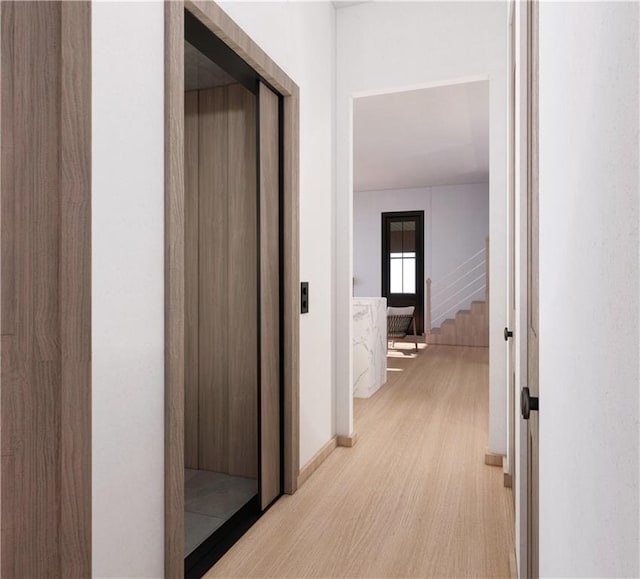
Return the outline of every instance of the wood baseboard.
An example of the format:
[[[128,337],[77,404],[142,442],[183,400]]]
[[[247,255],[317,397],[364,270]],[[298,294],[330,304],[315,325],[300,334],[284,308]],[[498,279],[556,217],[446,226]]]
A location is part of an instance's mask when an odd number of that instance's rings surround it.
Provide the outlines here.
[[[507,460],[505,456],[504,458],[503,463],[503,481],[504,487],[511,488],[512,488],[513,484],[513,479],[512,474],[508,472]]]
[[[301,468],[297,478],[297,484],[298,490],[308,479],[320,466],[338,445],[337,438],[339,437],[334,436]]]
[[[512,579],[518,579],[517,562],[515,550],[514,550],[510,553],[509,557],[509,561],[510,575]]]
[[[485,464],[491,466],[502,467],[503,463],[504,455],[487,452],[484,459]]]
[[[512,475],[508,472],[506,456],[500,454],[496,454],[488,452],[485,455],[484,461],[486,465],[498,467],[503,467],[503,485],[508,488],[512,488],[513,483],[513,479]]]
[[[354,431],[351,435],[345,436],[337,436],[337,445],[341,447],[353,447],[357,443],[358,437],[357,433]]]

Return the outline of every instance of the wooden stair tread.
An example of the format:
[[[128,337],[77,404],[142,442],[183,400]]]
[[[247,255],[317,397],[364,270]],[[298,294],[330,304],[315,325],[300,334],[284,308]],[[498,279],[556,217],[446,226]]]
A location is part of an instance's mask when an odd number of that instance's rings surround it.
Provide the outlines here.
[[[448,318],[441,323],[439,328],[432,329],[427,342],[436,345],[454,345],[467,346],[488,347],[489,343],[489,338],[487,308],[486,301],[474,300],[470,305],[469,309],[463,309],[458,311],[453,318]]]

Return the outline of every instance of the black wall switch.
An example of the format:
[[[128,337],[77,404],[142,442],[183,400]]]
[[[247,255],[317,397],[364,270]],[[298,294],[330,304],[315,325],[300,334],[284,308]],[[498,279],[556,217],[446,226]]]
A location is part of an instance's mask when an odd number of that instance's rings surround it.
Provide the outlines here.
[[[309,282],[301,282],[301,313],[303,314],[308,313],[309,309]]]

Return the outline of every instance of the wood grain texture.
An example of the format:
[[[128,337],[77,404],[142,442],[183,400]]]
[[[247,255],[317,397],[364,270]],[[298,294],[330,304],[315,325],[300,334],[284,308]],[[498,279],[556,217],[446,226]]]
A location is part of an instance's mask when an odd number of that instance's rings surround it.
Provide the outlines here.
[[[13,77],[16,64],[14,60],[15,4],[4,3],[0,5],[1,17],[0,48],[0,104],[1,108],[0,125],[1,156],[0,163],[1,192],[0,203],[0,240],[2,261],[1,265],[0,288],[2,308],[0,315],[1,350],[0,355],[1,372],[0,381],[0,411],[3,417],[15,395],[16,388],[20,388],[23,379],[17,372],[18,353],[16,339],[15,311],[18,306],[16,295],[17,288],[16,243],[14,225],[16,221],[15,166],[15,150],[14,135],[16,118]],[[18,467],[19,456],[14,456],[21,443],[19,435],[11,439],[4,431],[5,421],[0,419],[0,442],[2,449],[2,462],[0,470],[0,505],[16,500],[14,487],[15,475],[10,470]],[[2,527],[0,535],[0,575],[8,575],[15,572],[15,556],[10,553],[15,538],[25,534],[25,529],[20,527],[21,520],[15,520],[10,527]],[[9,512],[5,506],[1,513]]]
[[[257,373],[258,347],[256,327],[258,312],[257,285],[256,104],[254,95],[238,84],[185,94],[185,183],[187,228],[186,233],[186,340],[185,378],[192,376],[195,383],[185,380],[185,435],[185,454],[191,458],[189,465],[196,468],[252,478],[258,475],[257,411],[258,403]]]
[[[165,576],[173,578],[182,577],[184,570],[184,332],[185,303],[184,292],[184,236],[185,232],[184,191],[184,10],[181,2],[165,2],[165,255],[165,546]]]
[[[296,85],[286,74],[216,3],[210,0],[185,0],[184,6],[203,23],[219,38],[241,57],[277,90],[284,96],[293,95]]]
[[[2,60],[2,76],[0,80],[1,100],[1,112],[0,125],[2,140],[2,166],[0,170],[1,196],[0,226],[2,230],[0,269],[2,284],[0,295],[0,316],[3,335],[15,335],[16,285],[15,241],[13,230],[15,223],[14,164],[15,153],[14,138],[15,123],[14,104],[14,89],[12,80],[14,64],[13,60],[14,56],[13,38],[14,32],[14,10],[11,4],[7,3],[2,6],[2,25],[0,35],[0,53]]]
[[[511,491],[502,486],[502,471],[482,464],[488,432],[488,349],[431,346],[409,362],[391,388],[385,385],[374,397],[355,401],[355,420],[361,441],[352,449],[337,448],[295,495],[282,497],[208,573],[208,577],[510,577],[510,557],[513,550],[513,517]]]
[[[510,555],[510,577],[513,579],[519,579],[516,554],[514,548],[514,550]]]
[[[229,474],[257,479],[258,472],[258,343],[256,327],[258,318],[257,225],[257,165],[256,96],[239,84],[227,86],[228,102],[228,145],[229,157],[227,194],[228,198],[229,247],[228,298],[228,325],[229,405],[228,409],[229,431]]]
[[[229,329],[228,292],[229,253],[228,184],[229,152],[228,147],[228,90],[224,87],[199,91],[199,295],[199,460],[199,469],[229,473],[229,423],[228,416],[229,394],[229,355],[228,341]]]
[[[483,301],[473,301],[469,310],[459,310],[454,318],[448,319],[443,322],[440,327],[432,330],[428,337],[428,343],[434,345],[451,345],[481,347],[489,347],[489,326],[488,303]]]
[[[336,436],[333,436],[301,469],[298,478],[298,487],[299,489],[322,464],[338,445]]]
[[[184,459],[186,468],[198,469],[199,407],[199,365],[198,361],[199,305],[199,177],[198,172],[199,162],[198,149],[199,134],[198,91],[185,92],[184,101],[184,172],[185,218],[185,256],[184,260],[185,280],[185,339],[184,398],[185,402],[184,417]]]
[[[89,3],[4,3],[0,6],[2,23],[1,46],[2,141],[0,215],[0,242],[2,246],[2,314],[0,318],[1,347],[0,436],[2,446],[0,572],[5,577],[84,577],[91,573],[91,318],[91,212],[91,58],[90,45],[91,15]]]
[[[60,134],[59,129],[61,66],[60,57],[60,5],[53,4],[3,4],[3,18],[12,15],[13,39],[11,49],[3,51],[3,57],[11,61],[11,71],[3,68],[2,77],[13,89],[14,129],[13,133],[14,165],[3,170],[13,171],[13,186],[15,221],[20,227],[14,227],[15,293],[15,323],[13,336],[3,339],[2,414],[2,574],[9,577],[59,575],[59,551],[56,537],[60,515],[59,441],[61,372],[60,347],[59,289],[60,230],[58,161],[60,153]]]
[[[261,83],[259,88],[260,212],[260,268],[261,370],[261,503],[263,510],[281,493],[280,406],[280,320],[279,197],[279,105],[277,95]]]
[[[283,280],[284,365],[284,492],[290,494],[296,492],[299,469],[299,451],[300,447],[299,434],[300,423],[299,402],[299,384],[300,376],[299,363],[299,328],[300,320],[299,285],[300,281],[299,268],[299,89],[294,84],[290,95],[283,98],[283,163],[284,167],[283,202]]]
[[[72,578],[89,577],[91,573],[91,503],[92,489],[91,464],[91,170],[91,1],[61,2],[61,91],[60,214],[61,218],[60,253],[61,387],[60,455],[61,517],[59,531],[60,551],[60,576]]]

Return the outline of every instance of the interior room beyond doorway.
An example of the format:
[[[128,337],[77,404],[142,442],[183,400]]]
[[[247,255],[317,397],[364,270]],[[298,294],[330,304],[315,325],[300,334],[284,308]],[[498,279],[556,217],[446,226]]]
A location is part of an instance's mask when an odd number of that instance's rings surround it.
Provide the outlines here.
[[[353,242],[353,390],[356,398],[368,398],[403,368],[394,367],[401,358],[407,363],[429,344],[488,348],[489,344],[489,173],[489,81],[477,80],[420,89],[354,98],[353,128],[354,148]]]

